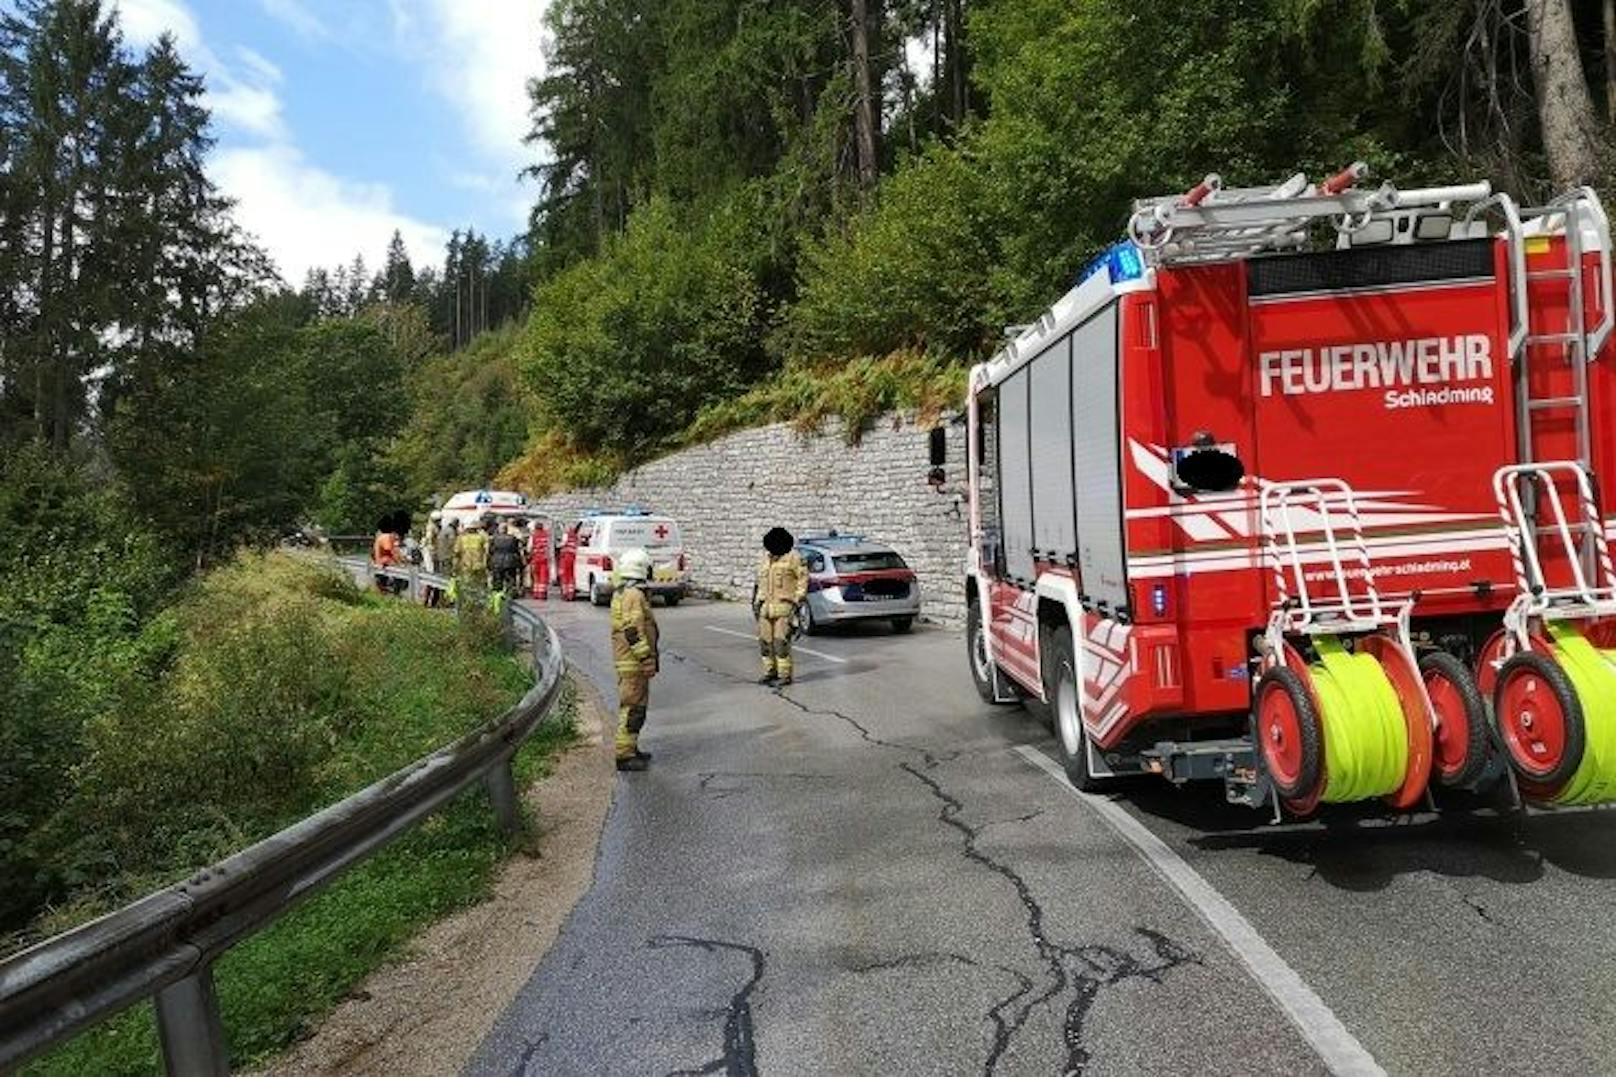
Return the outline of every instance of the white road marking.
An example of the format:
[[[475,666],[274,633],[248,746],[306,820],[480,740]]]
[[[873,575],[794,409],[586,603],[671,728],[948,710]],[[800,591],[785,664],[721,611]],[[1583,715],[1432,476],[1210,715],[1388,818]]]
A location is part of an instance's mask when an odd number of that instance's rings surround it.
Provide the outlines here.
[[[1025,745],[1014,749],[1032,765],[1047,773],[1084,805],[1095,811],[1118,835],[1128,842],[1164,880],[1171,884],[1245,965],[1255,980],[1275,1002],[1335,1075],[1384,1076],[1385,1071],[1303,979],[1272,949],[1243,915],[1175,851],[1124,809],[1106,798],[1079,792],[1070,785],[1060,765],[1035,748]]]
[[[847,659],[808,648],[794,643],[792,648],[794,652],[799,652],[815,656],[837,664],[847,664]],[[757,636],[753,633],[746,633],[717,626],[707,625],[706,630],[750,640],[756,642]]]

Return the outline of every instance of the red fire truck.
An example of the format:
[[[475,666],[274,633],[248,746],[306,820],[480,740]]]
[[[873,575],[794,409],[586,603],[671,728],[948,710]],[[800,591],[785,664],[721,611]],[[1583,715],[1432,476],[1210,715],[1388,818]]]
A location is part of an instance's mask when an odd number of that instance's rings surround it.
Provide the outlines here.
[[[1214,175],[1186,194],[1137,202],[1126,239],[1101,256],[1072,290],[970,375],[968,406],[971,546],[966,577],[971,673],[986,700],[1026,703],[1051,721],[1068,777],[1083,790],[1130,772],[1226,782],[1230,800],[1306,815],[1323,802],[1381,799],[1401,809],[1426,801],[1430,784],[1475,788],[1502,781],[1521,798],[1556,805],[1616,799],[1616,664],[1602,648],[1616,641],[1616,588],[1596,475],[1616,474],[1616,388],[1610,228],[1595,192],[1582,188],[1540,209],[1523,209],[1484,183],[1415,190],[1368,186],[1362,164],[1316,185],[1300,174],[1274,187],[1229,189]]]

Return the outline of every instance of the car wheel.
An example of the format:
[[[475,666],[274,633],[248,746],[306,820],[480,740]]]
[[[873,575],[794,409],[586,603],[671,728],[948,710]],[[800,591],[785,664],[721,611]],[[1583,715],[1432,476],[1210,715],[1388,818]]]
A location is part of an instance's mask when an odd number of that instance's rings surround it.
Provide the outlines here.
[[[993,664],[987,649],[987,635],[978,603],[973,601],[968,604],[966,640],[970,673],[976,689],[983,700],[989,703],[1001,703],[995,698]]]
[[[914,620],[913,616],[894,617],[891,622],[894,632],[900,634],[906,634],[912,631]]]
[[[670,592],[664,595],[664,604],[668,607],[674,607],[678,605],[684,596],[677,592]]]
[[[816,635],[820,631],[820,627],[814,616],[811,603],[806,600],[798,605],[794,615],[799,635]]]
[[[1089,770],[1089,742],[1083,723],[1081,696],[1070,629],[1062,627],[1055,630],[1047,637],[1046,688],[1056,733],[1057,749],[1063,768],[1072,786],[1081,792],[1094,792],[1104,784]]]
[[[589,599],[594,606],[605,606],[609,604],[610,598],[604,591],[595,577],[591,576],[589,583]]]

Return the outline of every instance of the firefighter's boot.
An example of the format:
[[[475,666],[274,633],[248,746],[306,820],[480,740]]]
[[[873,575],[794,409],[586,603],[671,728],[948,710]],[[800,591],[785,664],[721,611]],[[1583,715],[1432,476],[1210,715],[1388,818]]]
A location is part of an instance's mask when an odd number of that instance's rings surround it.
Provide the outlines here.
[[[759,618],[758,622],[759,630],[759,649],[761,660],[761,671],[757,683],[761,685],[770,685],[775,682],[778,674],[775,661],[772,643],[769,633],[769,621],[765,618]]]
[[[618,678],[619,701],[619,721],[615,739],[616,761],[619,770],[645,770],[650,756],[639,751],[638,738],[645,724],[647,713],[649,678],[639,674],[625,674],[620,672]]]

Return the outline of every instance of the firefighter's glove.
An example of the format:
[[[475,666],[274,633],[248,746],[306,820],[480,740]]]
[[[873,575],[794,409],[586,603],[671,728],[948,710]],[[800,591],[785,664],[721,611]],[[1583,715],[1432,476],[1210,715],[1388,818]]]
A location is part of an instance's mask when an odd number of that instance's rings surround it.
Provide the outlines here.
[[[656,659],[653,658],[649,659],[645,659],[640,662],[640,671],[642,675],[649,678],[655,676],[659,671],[659,667]]]

